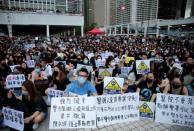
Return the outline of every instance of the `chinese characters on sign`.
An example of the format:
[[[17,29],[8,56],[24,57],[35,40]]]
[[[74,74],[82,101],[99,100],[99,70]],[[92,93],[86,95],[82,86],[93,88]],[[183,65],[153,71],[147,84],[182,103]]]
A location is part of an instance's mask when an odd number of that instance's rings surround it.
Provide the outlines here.
[[[4,125],[5,125],[12,128],[22,131],[23,131],[24,127],[24,123],[23,119],[24,120],[23,116],[23,112],[18,111],[8,108],[3,107],[4,121]]]
[[[51,99],[51,107],[50,118],[49,129],[62,129],[69,128],[67,129],[76,128],[95,128],[96,126],[96,102],[95,97],[57,97]]]
[[[132,69],[134,67],[121,67],[121,74],[125,75],[129,75],[129,73]]]
[[[138,93],[128,93],[130,94],[118,95],[113,95],[101,96],[97,96],[97,125],[99,126],[112,124],[125,122],[130,121],[134,121],[139,120],[139,97]]]
[[[23,74],[19,74],[17,75],[8,75],[6,79],[6,87],[9,88],[16,88],[21,87],[23,83],[25,80],[25,76]]]
[[[27,60],[29,61],[25,61],[25,62],[29,68],[34,68],[35,66],[35,61],[33,60]]]
[[[51,99],[51,98],[56,97],[64,97],[65,96],[65,92],[63,91],[53,89],[49,89],[48,94],[48,100],[50,103]]]
[[[105,66],[105,62],[107,61],[104,60],[96,60],[95,63],[96,63],[96,67],[100,67],[103,66],[104,67]]]
[[[179,125],[183,126],[194,127],[194,97],[192,96],[171,95],[169,94],[159,94],[161,93],[157,94],[156,107],[156,114],[155,121],[157,122],[171,124]]]

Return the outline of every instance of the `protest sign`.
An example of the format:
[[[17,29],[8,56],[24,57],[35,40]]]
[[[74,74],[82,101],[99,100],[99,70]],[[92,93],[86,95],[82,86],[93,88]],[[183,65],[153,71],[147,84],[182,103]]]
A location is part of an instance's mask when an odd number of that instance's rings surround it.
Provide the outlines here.
[[[120,123],[124,122],[133,121],[139,120],[139,94],[137,93],[127,93],[129,94],[117,95],[111,95],[97,96],[97,109],[97,126],[101,126],[106,125]]]
[[[48,100],[50,103],[51,99],[51,98],[56,97],[64,97],[65,96],[65,92],[63,91],[53,89],[49,89],[48,92]]]
[[[140,117],[143,118],[147,119],[154,120],[155,107],[155,103],[154,102],[150,102],[140,101],[140,108],[139,106]]]
[[[136,59],[133,57],[126,57],[125,59],[125,63],[127,63],[127,65],[130,61],[134,61]]]
[[[29,60],[24,62],[27,64],[28,68],[35,68],[35,64],[36,64],[34,60]]]
[[[100,67],[103,66],[104,67],[105,66],[105,62],[107,61],[103,60],[99,59],[101,60],[96,60],[95,63],[96,63],[96,67]]]
[[[119,65],[120,64],[120,60],[117,56],[114,60],[115,62],[115,64]]]
[[[136,60],[136,68],[137,74],[145,74],[150,72],[150,60]]]
[[[77,70],[80,70],[81,68],[85,68],[89,71],[87,72],[92,72],[93,71],[93,67],[91,66],[81,64],[77,64]]]
[[[169,94],[164,94],[158,93],[157,95],[156,102],[156,106],[155,121],[158,122],[162,123],[178,125],[183,126],[194,127],[194,97],[192,96],[175,95]]]
[[[129,75],[129,73],[132,69],[134,67],[121,67],[121,74],[125,75]]]
[[[63,63],[65,67],[66,65],[66,61],[54,61],[54,66],[58,64],[59,63]]]
[[[23,112],[8,108],[5,107],[4,106],[2,111],[4,115],[3,114],[4,118],[4,122],[3,120],[4,125],[8,126],[9,127],[13,128],[17,130],[22,131],[24,130],[24,119]]]
[[[103,77],[107,76],[111,77],[112,76],[113,68],[103,68],[105,69],[100,68],[99,71],[99,77]]]
[[[96,126],[96,98],[94,97],[56,97],[51,99],[51,107],[50,118],[49,129],[67,129],[78,128],[95,128]]]
[[[9,66],[12,72],[14,72],[14,69],[19,66],[21,65],[11,65],[13,66]]]
[[[16,88],[21,87],[23,83],[25,80],[25,76],[22,74],[18,74],[16,75],[8,75],[6,78],[6,87],[9,88]]]
[[[87,55],[87,56],[89,60],[93,57],[94,57],[94,53],[90,53],[88,54]]]
[[[115,94],[119,93],[121,89],[123,86],[124,82],[124,78],[112,77],[104,77],[104,87],[107,92],[107,94]]]

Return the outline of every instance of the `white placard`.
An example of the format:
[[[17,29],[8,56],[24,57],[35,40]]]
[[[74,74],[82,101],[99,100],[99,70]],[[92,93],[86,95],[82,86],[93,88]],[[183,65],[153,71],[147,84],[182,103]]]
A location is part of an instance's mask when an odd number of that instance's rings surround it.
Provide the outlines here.
[[[192,96],[175,95],[169,94],[164,94],[158,93],[157,96],[156,102],[156,106],[155,121],[158,122],[162,123],[178,125],[183,126],[194,127],[194,97]]]
[[[5,125],[12,128],[16,129],[20,131],[23,131],[24,129],[24,121],[23,112],[8,108],[5,107],[4,106],[2,111],[4,115],[3,114],[4,118],[4,122],[3,120],[4,125]]]
[[[57,97],[51,99],[51,107],[50,116],[49,129],[63,129],[82,128],[96,128],[96,98],[94,97]]]
[[[53,97],[64,97],[65,96],[65,92],[60,90],[50,89],[48,91],[48,101],[50,102]]]
[[[22,74],[19,74],[15,75],[8,75],[6,78],[6,88],[16,88],[21,87],[23,83],[25,80],[25,76]]]
[[[59,63],[63,63],[65,67],[66,65],[66,61],[54,61],[54,66],[58,64]]]
[[[120,91],[123,86],[124,82],[124,78],[112,77],[104,77],[104,87],[106,90],[119,91]]]
[[[24,62],[27,64],[28,68],[35,68],[35,64],[36,64],[34,60],[29,60]]]
[[[87,56],[89,60],[93,57],[94,57],[94,53],[89,53]]]
[[[100,68],[99,71],[99,77],[105,77],[106,76],[111,77],[112,76],[113,68]]]
[[[100,126],[106,125],[119,123],[133,121],[139,120],[139,94],[137,93],[127,93],[129,94],[117,95],[98,96],[97,97],[97,125]]]
[[[13,66],[9,66],[12,72],[13,72],[16,67],[21,66],[19,65],[11,65]]]
[[[80,70],[81,68],[85,68],[89,71],[87,72],[92,72],[93,71],[93,67],[91,66],[81,64],[77,64],[77,70]]]
[[[120,59],[119,58],[115,58],[115,60],[114,58],[115,64],[119,65],[120,63]]]
[[[99,59],[95,61],[96,65],[96,67],[100,67],[100,66],[104,67],[106,62],[106,61],[102,59],[103,60]]]
[[[136,68],[137,74],[146,74],[150,72],[150,60],[136,60]]]
[[[133,67],[121,67],[121,74],[126,75],[128,76],[130,71],[131,71]]]
[[[145,119],[154,120],[155,107],[155,103],[153,102],[140,101],[139,109],[140,115],[141,118]]]

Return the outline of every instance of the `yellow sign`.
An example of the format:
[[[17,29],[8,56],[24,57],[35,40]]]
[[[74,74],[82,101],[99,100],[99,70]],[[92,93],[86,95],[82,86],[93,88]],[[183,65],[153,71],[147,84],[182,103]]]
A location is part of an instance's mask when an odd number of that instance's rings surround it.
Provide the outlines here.
[[[149,106],[145,103],[143,103],[140,107],[140,112],[145,113],[153,113]]]
[[[99,76],[110,76],[111,77],[112,76],[111,72],[110,72],[106,69],[100,73]]]
[[[135,58],[133,57],[126,57],[125,62],[126,63],[128,63],[133,60],[134,62]]]
[[[145,61],[141,61],[141,62],[138,66],[138,70],[149,70],[149,67],[143,62]]]
[[[113,90],[120,90],[120,87],[116,80],[114,78],[107,84],[106,89]]]

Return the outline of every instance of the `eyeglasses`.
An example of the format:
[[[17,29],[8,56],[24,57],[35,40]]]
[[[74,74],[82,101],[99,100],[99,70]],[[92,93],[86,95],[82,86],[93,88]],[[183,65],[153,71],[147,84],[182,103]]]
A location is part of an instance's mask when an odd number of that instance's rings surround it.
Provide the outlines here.
[[[85,75],[78,75],[79,77],[83,77],[87,78],[89,76]]]

